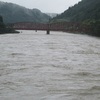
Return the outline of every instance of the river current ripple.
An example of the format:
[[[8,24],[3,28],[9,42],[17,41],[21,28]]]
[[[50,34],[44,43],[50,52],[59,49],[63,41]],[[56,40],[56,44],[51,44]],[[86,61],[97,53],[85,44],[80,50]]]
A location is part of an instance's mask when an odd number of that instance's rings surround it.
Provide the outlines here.
[[[22,33],[18,34],[12,34],[0,35],[0,100],[100,100],[100,39],[98,38],[93,37],[89,36],[76,34],[72,34],[60,32],[51,32],[51,34],[47,36],[45,31],[40,31],[36,32],[32,31],[22,31]]]

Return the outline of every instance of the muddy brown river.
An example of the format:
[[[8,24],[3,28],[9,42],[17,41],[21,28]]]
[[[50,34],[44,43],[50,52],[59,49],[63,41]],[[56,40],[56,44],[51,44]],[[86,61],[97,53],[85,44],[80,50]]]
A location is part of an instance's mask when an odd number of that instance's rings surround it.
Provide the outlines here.
[[[0,35],[0,100],[100,100],[100,38],[93,37],[85,35],[73,34],[61,32],[51,32],[51,34],[47,36],[45,31],[22,31],[22,33],[18,34],[12,34]]]

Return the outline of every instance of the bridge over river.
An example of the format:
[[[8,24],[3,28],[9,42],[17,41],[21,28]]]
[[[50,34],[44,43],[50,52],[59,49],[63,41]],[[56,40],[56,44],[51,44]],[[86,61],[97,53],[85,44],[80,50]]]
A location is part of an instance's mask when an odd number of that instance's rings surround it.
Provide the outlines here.
[[[37,30],[35,31],[40,30],[46,30],[48,35],[49,33],[50,35],[50,31],[61,31],[72,32],[76,33],[77,32],[81,33],[79,32],[87,32],[89,29],[89,27],[80,23],[68,22],[64,22],[50,23],[40,23],[26,22],[17,22],[19,23],[14,23],[9,25],[8,27],[13,28],[19,30]]]

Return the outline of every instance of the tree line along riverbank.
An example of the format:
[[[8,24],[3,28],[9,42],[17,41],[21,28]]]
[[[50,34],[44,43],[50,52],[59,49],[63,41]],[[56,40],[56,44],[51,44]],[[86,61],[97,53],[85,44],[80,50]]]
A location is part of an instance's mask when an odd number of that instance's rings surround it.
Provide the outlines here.
[[[7,28],[3,21],[3,17],[1,15],[0,18],[0,34],[6,34],[10,33],[8,34],[13,33],[18,33],[20,32],[13,30],[15,29],[9,28]]]

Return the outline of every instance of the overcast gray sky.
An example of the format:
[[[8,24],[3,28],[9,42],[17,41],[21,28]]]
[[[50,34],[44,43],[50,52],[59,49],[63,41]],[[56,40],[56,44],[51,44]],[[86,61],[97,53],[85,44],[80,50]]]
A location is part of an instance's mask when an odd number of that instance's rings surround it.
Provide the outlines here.
[[[68,9],[68,7],[72,6],[82,0],[0,0],[0,1],[9,2],[15,3],[20,5],[31,9],[36,8],[42,11],[42,12],[46,12],[47,14],[47,12],[54,13],[61,13],[67,9]]]

